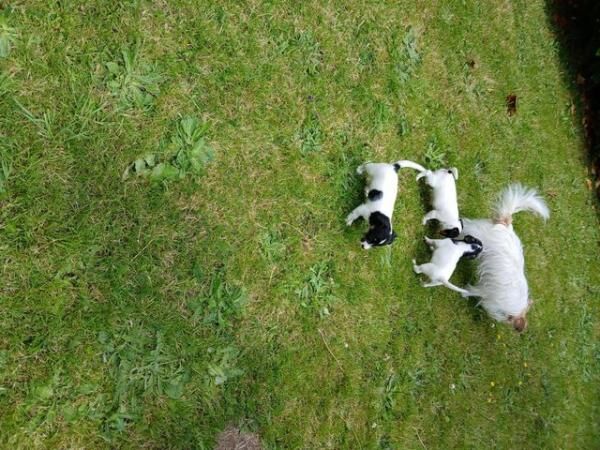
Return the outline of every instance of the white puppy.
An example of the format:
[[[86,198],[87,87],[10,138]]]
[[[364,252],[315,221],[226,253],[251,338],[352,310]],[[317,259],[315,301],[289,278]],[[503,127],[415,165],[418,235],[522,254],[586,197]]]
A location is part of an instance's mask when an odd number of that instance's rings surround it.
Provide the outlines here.
[[[435,240],[425,237],[425,241],[433,251],[432,257],[429,263],[418,265],[414,259],[413,264],[414,271],[418,274],[422,273],[428,276],[430,281],[422,285],[428,287],[443,285],[450,289],[458,292],[464,295],[468,295],[467,291],[452,284],[449,280],[453,273],[459,260],[464,257],[470,259],[476,258],[482,252],[482,242],[471,236],[467,235],[461,240],[452,239],[448,238]]]
[[[393,231],[391,221],[398,188],[398,177],[397,172],[400,168],[397,164],[379,163],[365,163],[357,168],[357,173],[361,175],[365,174],[368,180],[365,189],[366,202],[354,209],[347,217],[346,223],[349,227],[357,218],[362,217],[369,222],[369,229],[361,240],[362,248],[367,249],[376,246],[390,245],[396,237],[396,233]]]
[[[524,271],[524,260],[522,244],[512,227],[512,215],[520,211],[531,211],[546,220],[549,216],[549,210],[544,201],[533,189],[526,188],[518,184],[514,184],[505,189],[499,197],[492,219],[464,220],[464,232],[477,237],[483,242],[483,250],[478,260],[478,283],[474,286],[468,286],[466,296],[480,297],[480,304],[493,319],[513,325],[514,329],[520,332],[526,328],[527,323],[525,315],[530,305],[528,286]]]
[[[403,160],[396,163],[402,168],[410,168],[418,170],[417,180],[425,178],[427,183],[432,189],[432,203],[433,209],[424,216],[422,222],[424,226],[430,220],[435,219],[439,221],[442,228],[440,234],[447,237],[454,238],[458,237],[461,232],[463,227],[460,219],[457,201],[456,182],[458,179],[458,172],[457,168],[441,169],[434,171],[429,170],[418,164],[411,161]]]

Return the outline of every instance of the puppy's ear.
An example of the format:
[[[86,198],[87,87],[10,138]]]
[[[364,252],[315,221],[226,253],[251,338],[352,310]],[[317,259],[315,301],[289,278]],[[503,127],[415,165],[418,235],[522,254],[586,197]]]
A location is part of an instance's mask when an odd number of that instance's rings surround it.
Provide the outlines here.
[[[449,169],[448,172],[452,174],[455,180],[458,180],[458,169],[455,167],[453,167]]]
[[[453,227],[455,228],[441,230],[440,233],[443,236],[451,238],[455,238],[459,236],[460,232],[458,228],[457,227]]]

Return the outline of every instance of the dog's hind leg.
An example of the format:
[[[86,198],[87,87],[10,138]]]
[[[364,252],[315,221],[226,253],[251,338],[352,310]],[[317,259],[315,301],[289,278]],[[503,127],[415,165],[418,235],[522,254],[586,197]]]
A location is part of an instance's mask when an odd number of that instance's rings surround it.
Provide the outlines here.
[[[415,273],[419,274],[422,273],[421,266],[422,265],[417,265],[416,261],[414,258],[412,261],[413,265],[413,269]]]
[[[426,236],[424,239],[425,243],[429,246],[431,250],[433,250],[439,246],[439,241],[441,240],[436,239],[432,239]]]
[[[427,263],[419,265],[416,264],[416,261],[413,260],[413,270],[418,274],[423,274],[427,275],[431,280],[431,275],[435,268],[432,263]]]

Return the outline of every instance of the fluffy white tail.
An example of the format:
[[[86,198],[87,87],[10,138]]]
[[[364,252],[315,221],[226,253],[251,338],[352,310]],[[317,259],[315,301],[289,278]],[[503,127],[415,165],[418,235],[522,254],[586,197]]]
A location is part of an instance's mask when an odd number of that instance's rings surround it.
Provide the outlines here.
[[[533,189],[527,188],[519,184],[512,184],[505,189],[500,195],[499,199],[494,209],[494,220],[499,223],[508,224],[512,223],[512,215],[521,211],[530,211],[540,216],[545,220],[549,218],[550,212],[543,198]]]
[[[414,162],[407,160],[402,160],[398,161],[393,164],[396,170],[397,171],[402,168],[410,168],[423,172],[427,170],[422,166]]]

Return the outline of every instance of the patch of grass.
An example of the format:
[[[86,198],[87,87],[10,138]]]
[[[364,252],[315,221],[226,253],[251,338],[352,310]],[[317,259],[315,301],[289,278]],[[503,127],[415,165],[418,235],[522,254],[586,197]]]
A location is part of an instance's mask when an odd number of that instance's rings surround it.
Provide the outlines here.
[[[278,261],[285,255],[286,249],[286,245],[284,241],[284,238],[280,232],[274,229],[272,230],[268,230],[263,232],[260,238],[260,244],[264,257],[271,263]]]
[[[168,142],[162,144],[163,150],[158,153],[150,153],[136,160],[128,166],[122,176],[122,180],[127,180],[131,175],[146,177],[156,180],[182,179],[189,173],[199,175],[203,173],[205,167],[214,157],[214,152],[204,138],[207,128],[207,124],[201,124],[195,117],[184,117],[177,124],[176,131]]]
[[[17,34],[15,28],[10,26],[9,16],[10,12],[10,8],[5,8],[0,14],[0,58],[7,58],[11,52],[12,48],[16,44]]]
[[[8,179],[11,173],[12,165],[10,161],[6,155],[0,152],[0,194],[6,193],[7,189],[7,185]]]
[[[299,288],[295,292],[299,299],[301,306],[310,310],[317,312],[321,318],[331,315],[331,307],[335,300],[333,292],[335,285],[331,273],[330,262],[320,262],[310,267],[308,276]]]
[[[153,105],[155,98],[160,92],[159,86],[161,79],[160,75],[156,73],[156,69],[150,64],[143,61],[141,55],[141,45],[137,43],[131,46],[124,46],[121,50],[117,58],[113,61],[106,62],[105,66],[107,70],[106,83],[112,94],[117,100],[120,107],[125,109],[132,108],[138,108],[144,110],[150,109]]]
[[[232,325],[232,320],[240,317],[247,299],[243,289],[229,284],[225,282],[221,273],[217,273],[212,279],[207,292],[189,303],[188,306],[194,313],[193,320],[200,320],[205,324],[214,326],[216,330],[229,329]]]
[[[127,334],[112,336],[108,333],[103,331],[99,333],[98,340],[103,350],[103,360],[110,368],[111,377],[115,380],[113,402],[106,414],[105,433],[110,436],[111,432],[123,432],[129,423],[139,417],[142,412],[142,406],[141,401],[143,396],[160,396],[164,395],[176,399],[182,396],[185,384],[189,379],[189,373],[183,366],[183,362],[174,357],[166,346],[161,331],[151,334],[142,328],[132,327]]]
[[[323,137],[322,135],[322,131],[317,112],[313,109],[308,111],[305,119],[297,133],[297,138],[299,142],[301,154],[306,155],[320,150]]]
[[[440,146],[436,138],[431,138],[427,144],[426,150],[424,156],[426,163],[427,167],[431,170],[435,170],[445,166],[446,164],[446,153]]]

